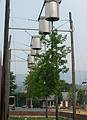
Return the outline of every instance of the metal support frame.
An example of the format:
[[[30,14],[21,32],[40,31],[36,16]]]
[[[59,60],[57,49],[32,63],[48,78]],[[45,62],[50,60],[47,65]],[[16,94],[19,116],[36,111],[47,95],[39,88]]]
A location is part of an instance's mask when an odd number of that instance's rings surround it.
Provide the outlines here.
[[[17,48],[15,49],[11,49],[11,51],[31,51],[31,49],[21,49]]]
[[[44,2],[41,9],[38,19],[39,22],[41,15],[46,2],[46,0],[44,0]]]
[[[33,31],[38,31],[40,29],[30,28],[31,29],[27,28],[21,28],[13,27],[9,27],[9,29],[18,30],[19,30],[23,31],[21,30],[26,31],[26,30]]]
[[[21,31],[26,31],[24,30],[31,31],[38,31],[40,29],[36,29],[32,28],[34,29],[30,28],[32,29],[26,28],[20,28],[14,27],[10,27],[9,29]],[[71,28],[70,30],[58,29],[57,30],[57,31],[62,32],[72,32]]]
[[[3,52],[4,50],[3,55],[3,62],[2,75],[2,79],[1,83],[2,81],[1,86],[1,104],[0,119],[3,120],[7,120],[8,118],[8,100],[9,102],[8,98],[9,100],[8,93],[9,89],[8,91],[9,83],[8,85],[9,73],[9,64],[8,66],[9,62],[9,51],[8,50],[9,44],[8,40],[9,32],[8,27],[9,29],[9,22],[10,8],[10,0],[6,0],[5,11],[5,18],[4,33],[4,45]]]

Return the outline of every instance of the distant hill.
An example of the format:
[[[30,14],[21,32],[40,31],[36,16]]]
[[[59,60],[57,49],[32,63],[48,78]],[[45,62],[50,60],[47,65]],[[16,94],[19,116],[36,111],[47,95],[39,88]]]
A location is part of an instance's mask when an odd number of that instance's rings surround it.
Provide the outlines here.
[[[76,84],[82,84],[83,81],[87,81],[87,71],[76,71]],[[27,76],[24,74],[17,74],[16,77],[16,81],[17,85],[18,85],[22,86],[25,78]],[[65,82],[71,83],[72,80],[71,75],[71,71],[68,72],[64,74],[61,74],[61,79],[63,79],[67,81]]]

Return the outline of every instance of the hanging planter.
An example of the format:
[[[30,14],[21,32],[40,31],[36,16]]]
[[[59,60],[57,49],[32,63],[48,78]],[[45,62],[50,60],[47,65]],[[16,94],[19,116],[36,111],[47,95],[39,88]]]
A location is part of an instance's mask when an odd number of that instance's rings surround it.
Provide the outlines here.
[[[34,64],[35,63],[34,58],[34,56],[28,55],[27,62],[28,60],[28,64]]]
[[[50,26],[50,22],[46,20],[47,19],[43,16],[41,16],[39,20],[39,33],[41,34],[45,34],[45,35],[50,33],[51,29]]]
[[[47,21],[55,21],[59,20],[59,4],[58,0],[46,0],[45,7],[45,16]]]
[[[35,50],[40,50],[41,48],[41,44],[40,37],[38,36],[32,36],[31,43],[31,48]]]
[[[31,56],[36,56],[37,51],[33,49],[31,49]]]

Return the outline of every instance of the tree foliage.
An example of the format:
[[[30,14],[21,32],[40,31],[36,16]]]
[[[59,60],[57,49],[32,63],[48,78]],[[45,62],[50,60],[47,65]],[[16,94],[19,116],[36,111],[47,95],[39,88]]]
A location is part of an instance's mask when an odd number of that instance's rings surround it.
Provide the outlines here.
[[[79,90],[77,93],[77,102],[81,105],[83,105],[86,101],[87,100],[86,97],[84,90],[80,89]]]
[[[64,43],[66,39],[66,36],[59,35],[57,30],[54,30],[50,35],[46,37],[47,36],[41,36],[41,39],[42,43],[46,45],[46,51],[41,54],[37,54],[36,61],[37,59],[37,63],[36,65],[32,67],[32,71],[30,72],[29,73],[26,78],[25,83],[26,87],[28,91],[28,96],[30,96],[34,98],[34,97],[36,98],[40,97],[49,96],[53,94],[57,95],[64,90],[64,86],[65,82],[66,81],[60,80],[60,74],[61,72],[64,73],[68,71],[68,68],[66,66],[67,62],[67,58],[66,57],[69,52],[68,49]]]
[[[65,82],[65,86],[64,90],[65,92],[69,92],[71,90],[72,86],[72,84],[66,83]]]
[[[26,93],[24,92],[17,92],[19,93],[15,93],[15,104],[17,107],[21,107],[25,105],[26,105]]]
[[[15,76],[13,72],[10,72],[10,95],[13,95],[15,92],[16,87],[17,87],[15,79]]]
[[[72,90],[72,86],[70,90],[69,88],[68,95],[68,97],[71,104],[72,106],[73,104],[73,99]]]

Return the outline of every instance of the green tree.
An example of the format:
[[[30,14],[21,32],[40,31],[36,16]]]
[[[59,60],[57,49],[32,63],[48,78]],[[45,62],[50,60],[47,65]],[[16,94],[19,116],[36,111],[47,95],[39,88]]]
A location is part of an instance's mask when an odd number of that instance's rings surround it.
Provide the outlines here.
[[[10,72],[10,95],[13,95],[15,92],[16,87],[17,87],[15,79],[15,76],[13,72]]]
[[[51,36],[52,41],[51,39],[52,43],[53,41],[53,50],[52,48],[53,56],[53,61],[52,61],[54,68],[54,77],[53,75],[55,82],[56,80],[56,84],[54,92],[55,96],[56,100],[55,98],[56,108],[56,120],[58,120],[58,103],[60,102],[59,99],[61,95],[61,92],[64,91],[65,81],[62,81],[60,78],[60,73],[63,72],[61,73],[66,73],[68,70],[67,65],[66,67],[67,62],[67,58],[66,58],[69,51],[68,51],[67,47],[64,43],[66,40],[67,36],[65,35],[66,36],[59,35],[57,31],[56,30],[54,31],[53,32]]]
[[[65,86],[64,90],[65,92],[69,92],[72,87],[72,84],[66,83],[65,82]]]
[[[33,67],[32,70],[28,76],[27,75],[26,82],[24,82],[28,85],[27,87],[29,90],[32,97],[38,96],[42,97],[45,96],[46,98],[53,94],[55,94],[55,95],[57,99],[60,93],[61,96],[61,92],[64,91],[64,86],[65,82],[60,80],[60,74],[61,72],[64,73],[68,71],[68,68],[66,67],[67,59],[66,57],[69,51],[68,50],[68,49],[64,43],[66,39],[66,36],[59,35],[57,30],[55,30],[48,36],[50,37],[41,36],[41,39],[42,43],[46,45],[46,51],[39,55],[37,55],[37,62],[36,66]]]
[[[77,93],[77,102],[81,105],[83,105],[86,101],[86,96],[84,90],[80,89],[79,90]]]
[[[71,104],[72,105],[73,105],[72,100],[73,100],[72,91],[72,86],[70,90],[69,88],[68,94],[68,98]]]
[[[25,105],[26,105],[26,93],[24,92],[17,92],[19,93],[15,93],[15,104],[17,107],[21,107]]]
[[[42,96],[43,96],[42,90],[43,88],[43,84],[41,79],[40,81],[39,72],[39,68],[38,67],[34,67],[34,69],[30,72],[29,73],[26,78],[25,83],[25,84],[27,91],[28,98],[38,99],[39,98]]]

